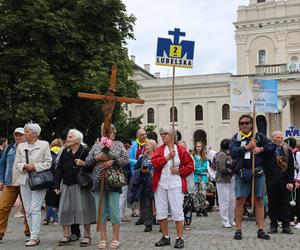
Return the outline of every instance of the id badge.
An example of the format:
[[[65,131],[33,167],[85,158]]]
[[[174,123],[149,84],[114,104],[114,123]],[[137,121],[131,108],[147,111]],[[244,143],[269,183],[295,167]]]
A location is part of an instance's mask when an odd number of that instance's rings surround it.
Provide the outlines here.
[[[244,159],[251,159],[251,155],[250,151],[247,151],[244,156]]]
[[[250,151],[247,151],[244,155],[244,159],[251,159],[251,155]],[[241,146],[246,146],[246,141],[241,141]]]

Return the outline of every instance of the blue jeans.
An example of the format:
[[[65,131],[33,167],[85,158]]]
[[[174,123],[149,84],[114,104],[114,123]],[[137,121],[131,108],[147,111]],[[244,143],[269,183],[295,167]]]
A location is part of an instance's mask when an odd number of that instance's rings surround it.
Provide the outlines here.
[[[47,208],[45,220],[50,221],[51,216],[54,222],[57,221],[58,221],[58,214],[56,210],[55,209],[55,208],[48,206]]]

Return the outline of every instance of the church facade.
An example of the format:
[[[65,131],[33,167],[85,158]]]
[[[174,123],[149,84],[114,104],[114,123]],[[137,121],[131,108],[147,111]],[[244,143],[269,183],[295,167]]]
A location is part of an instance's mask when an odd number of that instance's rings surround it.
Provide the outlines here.
[[[174,120],[179,139],[186,141],[188,147],[192,148],[197,141],[203,141],[207,146],[218,150],[220,142],[223,138],[230,138],[237,129],[239,113],[230,111],[230,79],[248,78],[257,79],[278,79],[279,112],[275,114],[257,113],[257,119],[266,121],[267,136],[276,130],[284,131],[292,125],[300,128],[300,0],[264,0],[250,0],[248,6],[239,6],[237,13],[237,20],[234,24],[237,53],[237,76],[230,73],[224,73],[175,77],[175,99]],[[147,65],[144,69],[136,65],[135,73],[132,77],[141,87],[138,95],[146,101],[144,105],[130,104],[129,109],[132,116],[137,116],[144,114],[142,126],[155,126],[155,132],[159,141],[159,127],[172,124],[172,78],[161,78],[157,75],[152,75]]]

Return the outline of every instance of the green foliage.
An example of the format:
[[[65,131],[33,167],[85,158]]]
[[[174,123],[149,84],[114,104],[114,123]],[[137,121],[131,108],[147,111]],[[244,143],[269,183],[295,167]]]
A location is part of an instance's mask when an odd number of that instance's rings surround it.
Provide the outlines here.
[[[0,0],[0,130],[6,129],[8,123],[10,132],[17,126],[23,125],[29,120],[33,120],[42,126],[42,136],[47,139],[58,136],[63,129],[67,127],[71,128],[75,127],[83,132],[88,143],[93,143],[94,139],[99,136],[100,123],[104,120],[100,109],[102,102],[77,98],[77,92],[81,91],[106,94],[109,83],[112,63],[117,63],[117,96],[137,97],[138,88],[135,82],[128,80],[128,76],[132,73],[132,63],[128,58],[127,50],[124,46],[127,39],[133,39],[133,25],[135,21],[135,16],[127,16],[125,6],[121,0],[103,0],[99,1],[89,0]],[[120,105],[117,105],[116,116],[121,110]]]
[[[136,118],[130,117],[124,112],[122,111],[123,112],[119,112],[115,120],[115,124],[117,132],[117,139],[123,142],[124,143],[131,143],[132,140],[135,140],[137,131],[140,127],[140,124],[142,124],[141,120],[143,116],[143,115],[140,116]]]
[[[149,125],[145,127],[145,131],[147,132],[147,137],[148,139],[152,139],[156,141],[156,143],[158,139],[157,137],[157,133],[156,135],[155,130],[156,126],[152,125]]]

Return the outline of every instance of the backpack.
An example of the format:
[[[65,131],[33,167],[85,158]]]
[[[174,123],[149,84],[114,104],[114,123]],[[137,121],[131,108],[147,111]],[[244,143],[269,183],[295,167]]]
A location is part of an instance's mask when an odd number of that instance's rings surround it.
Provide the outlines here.
[[[220,156],[220,153],[226,154],[226,161],[225,165],[226,169],[231,169],[232,171],[232,159],[230,153],[229,155],[222,151],[220,151],[217,156],[216,159],[216,164],[217,162],[217,158],[219,154]],[[217,169],[215,170],[219,170],[219,167],[217,163]]]
[[[214,156],[210,164],[210,166],[215,172],[217,169],[217,156],[218,156],[220,152],[217,152]]]
[[[287,168],[288,168],[289,156],[289,148],[287,144],[285,142],[282,146],[283,150],[283,153],[285,154],[277,156],[277,164],[279,168],[280,168],[282,172],[286,172]]]
[[[217,162],[217,157],[221,154],[219,153],[223,153],[226,154],[226,169],[231,169],[232,171],[232,162],[233,162],[232,158],[230,154],[228,155],[225,152],[221,151],[219,152],[214,156],[213,161],[215,165],[215,170],[219,170],[219,168]]]

